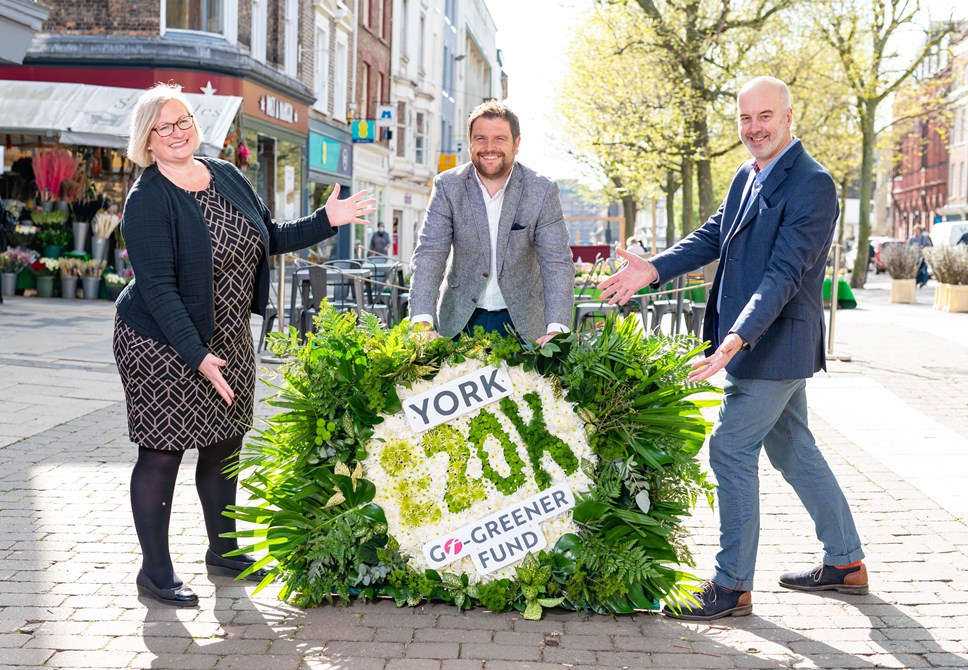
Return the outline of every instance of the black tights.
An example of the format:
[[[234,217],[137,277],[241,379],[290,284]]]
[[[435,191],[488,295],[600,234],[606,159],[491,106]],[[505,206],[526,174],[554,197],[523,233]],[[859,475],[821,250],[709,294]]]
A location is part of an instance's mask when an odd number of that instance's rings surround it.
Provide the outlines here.
[[[169,548],[169,528],[173,495],[178,471],[184,452],[155,450],[141,447],[131,477],[131,503],[135,526],[143,554],[142,569],[154,584],[162,588],[180,585],[181,580],[175,575]],[[237,463],[243,436],[236,436],[199,449],[195,478],[197,491],[201,502],[210,548],[220,555],[239,548],[235,538],[222,538],[221,534],[236,531],[235,520],[222,515],[227,506],[235,504],[237,479],[223,473],[225,467]]]

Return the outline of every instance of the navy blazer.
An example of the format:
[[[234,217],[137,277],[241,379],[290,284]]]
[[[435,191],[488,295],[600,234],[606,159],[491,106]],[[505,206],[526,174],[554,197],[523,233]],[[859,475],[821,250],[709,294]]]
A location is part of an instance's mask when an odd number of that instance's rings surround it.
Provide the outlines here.
[[[757,203],[739,220],[744,192],[753,164],[751,160],[739,168],[718,211],[705,224],[671,248],[652,259],[661,283],[719,259],[720,263],[709,294],[703,327],[703,339],[718,343],[730,332],[738,333],[751,347],[734,355],[726,370],[738,378],[783,380],[806,378],[825,368],[824,323],[822,293],[825,265],[840,208],[832,176],[796,142],[775,164],[762,187]]]
[[[122,292],[116,304],[119,318],[141,335],[172,346],[192,369],[196,369],[209,352],[208,348],[215,326],[212,244],[208,225],[194,196],[170,182],[152,165],[145,169],[133,186],[126,199],[121,227],[136,278]],[[269,256],[304,248],[335,234],[322,207],[303,219],[277,223],[245,177],[233,164],[218,159],[198,157],[211,171],[214,189],[239,210],[256,228],[262,238],[264,252],[257,271],[251,306],[252,312],[264,315],[269,295]]]

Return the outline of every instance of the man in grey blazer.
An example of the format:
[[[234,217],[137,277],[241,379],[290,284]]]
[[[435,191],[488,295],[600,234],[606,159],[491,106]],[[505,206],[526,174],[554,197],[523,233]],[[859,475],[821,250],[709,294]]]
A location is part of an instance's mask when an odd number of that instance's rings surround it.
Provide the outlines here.
[[[567,331],[573,317],[574,287],[574,267],[556,184],[514,160],[520,143],[519,119],[504,105],[490,100],[478,106],[468,118],[468,134],[471,162],[437,175],[412,262],[410,309],[413,321],[426,323],[433,332],[449,338],[480,325],[487,331],[504,332],[509,327],[521,337],[542,345],[558,333]]]
[[[713,577],[697,592],[698,605],[682,604],[681,612],[663,610],[670,617],[700,621],[749,614],[759,532],[758,463],[761,448],[792,486],[812,518],[824,551],[822,563],[809,570],[781,575],[780,585],[802,591],[833,590],[850,594],[868,593],[868,579],[860,540],[849,507],[839,485],[814,440],[807,423],[805,380],[825,367],[822,293],[825,265],[839,209],[835,186],[830,174],[805,151],[799,140],[791,136],[792,112],[788,87],[775,78],[759,77],[748,82],[738,94],[739,136],[754,158],[740,167],[719,210],[700,228],[650,261],[622,251],[628,265],[600,285],[609,302],[624,302],[641,286],[658,284],[719,259],[703,326],[703,337],[712,343],[705,359],[694,362],[690,380],[703,381],[725,367],[724,399],[710,439],[710,463],[716,477],[721,539]]]

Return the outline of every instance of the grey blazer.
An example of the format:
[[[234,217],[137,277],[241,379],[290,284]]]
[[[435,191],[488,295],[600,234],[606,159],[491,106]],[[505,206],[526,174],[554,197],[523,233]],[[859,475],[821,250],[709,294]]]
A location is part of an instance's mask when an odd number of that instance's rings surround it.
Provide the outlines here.
[[[497,240],[498,283],[515,328],[522,337],[533,341],[545,334],[549,323],[571,324],[573,317],[574,291],[574,267],[556,183],[516,162],[505,192]],[[491,249],[485,204],[473,165],[467,163],[437,175],[412,262],[413,273],[410,296],[411,315],[435,314],[437,329],[443,336],[454,337],[468,323],[488,279]]]

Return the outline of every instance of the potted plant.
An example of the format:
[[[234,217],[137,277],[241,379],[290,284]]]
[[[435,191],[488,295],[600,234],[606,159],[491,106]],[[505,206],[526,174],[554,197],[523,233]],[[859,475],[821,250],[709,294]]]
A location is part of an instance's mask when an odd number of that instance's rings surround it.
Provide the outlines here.
[[[884,245],[880,254],[880,258],[886,270],[892,279],[890,298],[892,303],[899,303],[912,304],[916,302],[916,278],[922,257],[921,251],[918,247],[902,243]]]
[[[3,251],[0,255],[0,290],[3,296],[11,296],[15,295],[17,288],[17,279],[20,272],[31,265],[34,259],[33,253],[28,250],[17,247]]]
[[[31,264],[30,268],[36,278],[36,285],[38,297],[52,297],[54,290],[54,278],[59,274],[59,262],[57,258],[43,257],[38,259]]]
[[[64,227],[68,217],[68,212],[56,210],[51,212],[45,212],[35,211],[31,213],[32,220],[38,228],[35,243],[40,249],[43,255],[50,258],[57,258],[70,240],[70,234]]]
[[[124,287],[128,284],[129,278],[122,274],[115,272],[110,273],[105,273],[103,277],[107,291],[108,299],[116,301]]]
[[[72,180],[79,164],[80,160],[72,155],[70,151],[63,149],[48,149],[46,150],[39,150],[34,154],[32,163],[35,180],[42,201],[49,202],[61,198],[63,184]]]
[[[70,205],[73,221],[72,225],[73,229],[74,251],[80,253],[84,253],[92,219],[96,213],[107,206],[106,199],[102,196],[94,198],[91,192],[86,192],[83,199],[71,201]]]
[[[935,292],[934,308],[944,311],[953,312],[968,312],[968,246],[962,245],[953,246],[949,245],[940,245],[936,247],[929,247],[924,249],[925,257],[939,283]]]

